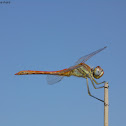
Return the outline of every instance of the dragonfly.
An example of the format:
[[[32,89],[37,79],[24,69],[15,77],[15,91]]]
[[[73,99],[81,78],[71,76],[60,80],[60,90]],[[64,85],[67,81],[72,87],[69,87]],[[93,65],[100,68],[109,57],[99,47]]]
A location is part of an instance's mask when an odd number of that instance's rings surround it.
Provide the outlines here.
[[[30,75],[37,74],[41,75],[42,74],[46,74],[47,76],[47,81],[49,85],[54,84],[60,81],[65,77],[75,76],[78,77],[85,78],[86,80],[88,93],[89,95],[90,96],[94,98],[103,102],[104,102],[104,101],[98,98],[91,94],[89,88],[88,79],[90,80],[94,88],[97,89],[104,88],[104,86],[96,87],[95,84],[97,85],[105,83],[105,81],[99,83],[94,79],[98,79],[102,77],[104,73],[103,69],[99,66],[93,68],[86,64],[85,62],[95,55],[107,48],[107,46],[104,47],[93,52],[80,58],[74,65],[75,66],[72,66],[68,68],[62,70],[54,71],[43,71],[27,70],[20,71],[14,75]]]

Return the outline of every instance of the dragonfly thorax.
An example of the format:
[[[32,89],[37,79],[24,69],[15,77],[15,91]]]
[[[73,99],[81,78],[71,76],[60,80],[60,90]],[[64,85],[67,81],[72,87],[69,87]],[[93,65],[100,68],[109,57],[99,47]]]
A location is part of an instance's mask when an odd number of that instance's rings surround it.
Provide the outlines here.
[[[104,72],[103,69],[99,66],[95,67],[93,70],[93,74],[94,78],[98,79],[103,76]]]

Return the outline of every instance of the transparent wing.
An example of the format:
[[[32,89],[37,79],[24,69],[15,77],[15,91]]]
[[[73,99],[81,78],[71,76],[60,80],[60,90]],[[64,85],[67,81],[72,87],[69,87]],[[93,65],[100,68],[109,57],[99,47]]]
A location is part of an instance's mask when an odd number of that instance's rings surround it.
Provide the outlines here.
[[[48,84],[52,85],[53,84],[57,83],[62,80],[65,75],[65,72],[66,73],[78,68],[82,66],[82,65],[78,64],[79,65],[71,66],[71,67],[58,72],[57,74],[61,74],[62,73],[63,74],[64,72],[64,75],[63,76],[59,75],[47,75],[46,79],[47,79]],[[86,70],[87,69],[84,64],[83,66]]]
[[[47,79],[46,77],[48,84],[50,84],[51,85],[56,83],[62,80],[64,76],[54,75],[47,75]]]
[[[96,54],[100,52],[106,48],[108,47],[106,45],[105,47],[91,53],[80,58],[75,64],[75,65],[86,62],[86,61]]]
[[[56,74],[60,73],[58,74],[62,73],[62,74],[66,72],[68,72],[72,70],[76,69],[82,66],[83,65],[79,63],[84,63],[83,66],[83,68],[84,66],[86,70],[87,68],[85,66],[85,62],[89,59],[96,54],[100,52],[106,48],[108,47],[103,47],[105,48],[102,48],[89,54],[82,57],[76,62],[74,66],[72,66],[67,69],[60,71],[57,73]],[[64,76],[54,75],[47,75],[47,79],[46,77],[48,84],[52,85],[50,84],[54,84],[62,80]]]

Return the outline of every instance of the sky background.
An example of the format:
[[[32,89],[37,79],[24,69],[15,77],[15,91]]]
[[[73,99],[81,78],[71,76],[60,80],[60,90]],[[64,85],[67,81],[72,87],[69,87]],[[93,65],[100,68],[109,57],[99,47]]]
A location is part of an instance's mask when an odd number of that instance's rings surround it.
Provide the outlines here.
[[[114,126],[125,125],[126,121],[126,91],[125,93],[126,87],[125,73],[126,59],[125,57],[126,53],[126,1],[120,0],[102,1],[104,0],[66,0],[62,1],[58,0],[17,0],[11,0],[11,4],[0,4],[0,126],[93,126],[103,126],[104,122],[104,107],[103,103],[88,96],[86,84],[86,80],[82,78],[70,77],[66,77],[60,82],[54,85],[48,85],[46,81],[46,75],[15,76],[14,74],[22,70],[37,70],[50,71],[63,69],[72,66],[79,58],[105,46],[108,48],[93,57],[89,61],[85,62],[92,67],[99,65],[104,69],[104,76],[98,80],[98,82],[107,81],[109,82],[109,125]],[[95,90],[89,81],[91,93],[99,98],[104,99],[104,89]]]

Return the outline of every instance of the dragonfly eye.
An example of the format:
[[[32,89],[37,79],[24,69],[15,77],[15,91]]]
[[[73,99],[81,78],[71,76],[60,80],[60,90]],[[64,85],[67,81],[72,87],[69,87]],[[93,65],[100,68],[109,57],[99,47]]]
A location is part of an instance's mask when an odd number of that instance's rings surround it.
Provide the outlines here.
[[[104,72],[102,68],[100,66],[96,66],[98,67],[94,68],[93,73],[94,78],[99,79],[102,75],[103,77]]]

